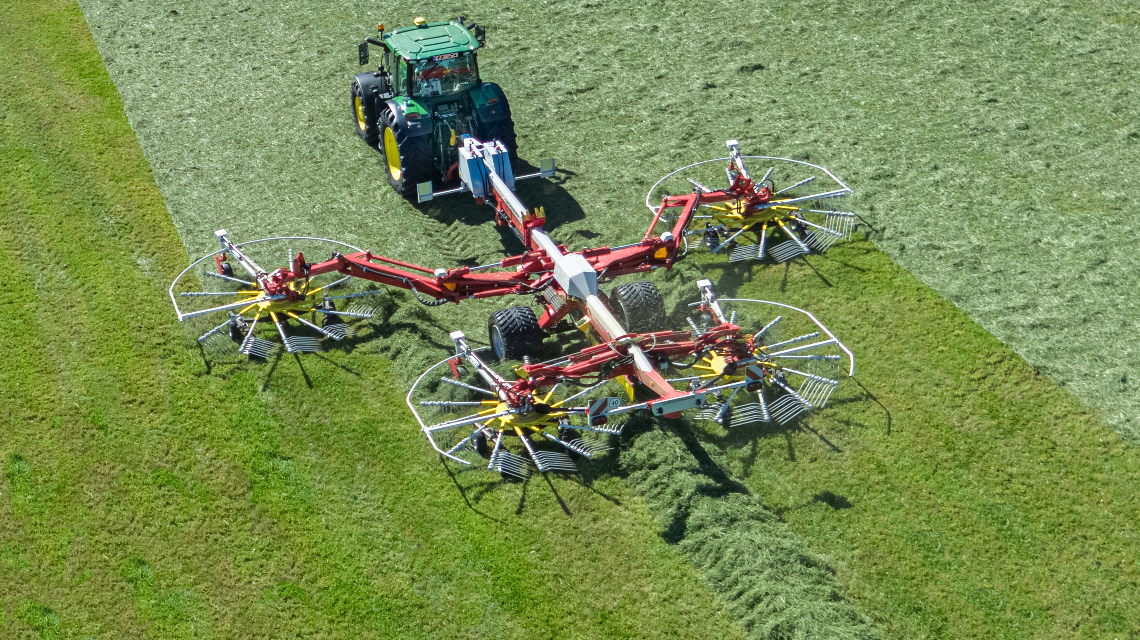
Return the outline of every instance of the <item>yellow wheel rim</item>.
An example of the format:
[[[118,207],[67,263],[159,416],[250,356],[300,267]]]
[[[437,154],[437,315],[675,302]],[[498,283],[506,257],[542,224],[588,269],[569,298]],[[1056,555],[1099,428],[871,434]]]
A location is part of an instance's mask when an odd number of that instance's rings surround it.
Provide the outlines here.
[[[402,174],[402,167],[399,152],[394,134],[391,128],[385,126],[383,144],[385,156],[389,173],[393,180],[400,181]]]
[[[357,127],[363,132],[366,128],[365,117],[361,99],[359,95],[355,95],[353,98]]]

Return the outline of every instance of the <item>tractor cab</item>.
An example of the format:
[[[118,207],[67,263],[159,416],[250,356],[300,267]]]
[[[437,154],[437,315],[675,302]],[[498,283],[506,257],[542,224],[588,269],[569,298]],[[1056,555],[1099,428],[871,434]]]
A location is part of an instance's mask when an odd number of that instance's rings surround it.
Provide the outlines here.
[[[459,17],[453,21],[429,23],[418,17],[413,26],[385,32],[383,23],[379,25],[381,41],[369,38],[358,45],[359,63],[363,65],[369,62],[369,45],[382,46],[383,52],[378,71],[391,97],[420,98],[435,98],[458,94],[480,86],[476,52],[485,42],[485,28]]]
[[[429,181],[448,183],[457,180],[458,147],[463,136],[470,135],[481,140],[500,140],[508,152],[513,163],[517,158],[517,143],[507,99],[499,85],[481,81],[476,55],[486,40],[486,28],[460,17],[449,21],[430,23],[418,17],[412,26],[386,31],[383,24],[378,25],[379,39],[368,38],[358,45],[360,65],[368,64],[370,45],[382,49],[382,57],[376,71],[356,74],[351,90],[354,119],[359,137],[383,152],[390,186],[409,198],[418,183]]]

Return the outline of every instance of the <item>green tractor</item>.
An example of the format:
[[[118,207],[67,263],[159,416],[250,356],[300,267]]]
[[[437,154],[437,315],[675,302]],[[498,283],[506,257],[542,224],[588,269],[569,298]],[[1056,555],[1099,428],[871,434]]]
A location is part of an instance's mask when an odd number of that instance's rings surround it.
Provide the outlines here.
[[[485,28],[461,17],[450,21],[429,23],[423,18],[416,18],[413,26],[385,31],[383,23],[378,26],[379,40],[369,38],[359,44],[359,63],[364,66],[369,61],[369,45],[380,47],[383,53],[377,71],[356,74],[351,87],[352,111],[357,134],[367,143],[382,152],[390,185],[404,197],[413,196],[418,183],[433,181],[447,183],[457,179],[459,137],[468,134],[482,141],[499,140],[506,148],[513,164],[517,159],[517,142],[508,101],[499,85],[479,80],[476,51],[485,44]]]

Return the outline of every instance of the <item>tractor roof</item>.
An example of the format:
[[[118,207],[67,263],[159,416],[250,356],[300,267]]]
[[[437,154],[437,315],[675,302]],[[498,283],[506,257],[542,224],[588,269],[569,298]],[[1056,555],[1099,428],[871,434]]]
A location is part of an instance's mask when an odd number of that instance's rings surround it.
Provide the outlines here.
[[[478,40],[463,26],[454,21],[428,23],[421,26],[413,26],[396,29],[384,36],[385,43],[401,57],[412,60],[416,60],[449,53],[470,51],[480,47]]]

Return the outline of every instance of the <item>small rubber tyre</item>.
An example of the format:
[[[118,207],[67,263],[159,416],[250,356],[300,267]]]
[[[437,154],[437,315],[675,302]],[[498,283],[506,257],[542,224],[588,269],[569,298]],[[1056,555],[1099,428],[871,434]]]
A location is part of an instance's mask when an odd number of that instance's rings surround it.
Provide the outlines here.
[[[635,333],[660,331],[665,323],[666,312],[663,298],[655,285],[649,281],[638,281],[614,287],[610,295],[610,303],[618,319],[626,330]]]
[[[709,228],[704,231],[703,240],[708,249],[715,251],[721,245],[721,240],[718,231],[715,229]]]
[[[346,323],[340,315],[333,313],[321,313],[321,327],[328,327],[331,325],[342,325]],[[336,311],[335,303],[331,301],[325,301],[318,305],[318,308],[334,312]]]
[[[382,116],[382,125],[381,144],[388,180],[391,187],[403,197],[410,198],[415,194],[417,184],[432,180],[432,155],[430,147],[430,134],[410,138],[397,123],[394,115],[390,109],[385,109]]]
[[[488,334],[492,350],[498,359],[520,359],[526,356],[534,356],[538,354],[542,346],[543,332],[532,309],[526,306],[515,306],[493,312],[488,321]]]
[[[376,146],[379,139],[379,132],[375,116],[370,116],[365,106],[365,99],[358,81],[353,81],[350,89],[353,121],[357,135],[371,146]]]
[[[517,138],[514,127],[514,121],[509,117],[502,120],[486,123],[482,123],[480,129],[481,141],[488,142],[491,140],[498,140],[502,142],[508,153],[512,166],[518,165],[518,151]]]
[[[241,316],[233,315],[230,319],[228,330],[228,334],[231,340],[239,345],[243,343],[247,330],[248,332],[247,324]]]
[[[491,447],[485,432],[481,430],[476,431],[472,438],[472,446],[478,455],[485,459],[489,459],[491,456]]]
[[[220,262],[220,271],[221,275],[233,278],[234,274],[232,266],[228,261]]]
[[[558,438],[564,442],[567,442],[581,438],[579,431],[573,428],[560,426],[558,430]],[[566,446],[564,450],[568,457],[569,457],[573,460],[577,460],[581,458],[581,454]]]

